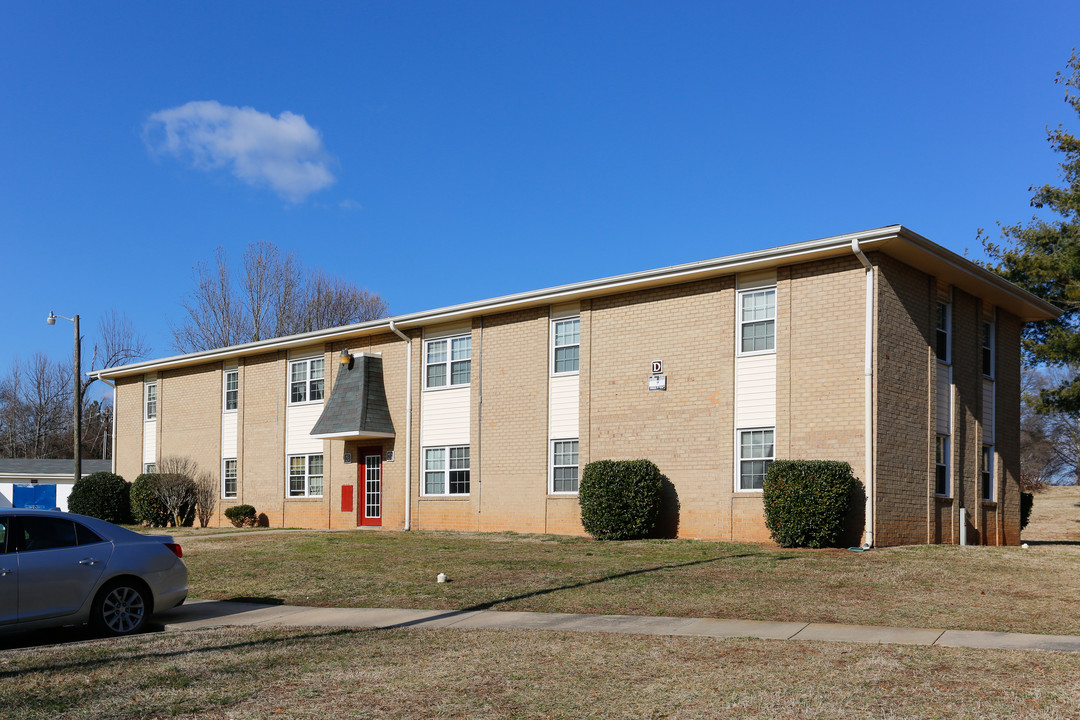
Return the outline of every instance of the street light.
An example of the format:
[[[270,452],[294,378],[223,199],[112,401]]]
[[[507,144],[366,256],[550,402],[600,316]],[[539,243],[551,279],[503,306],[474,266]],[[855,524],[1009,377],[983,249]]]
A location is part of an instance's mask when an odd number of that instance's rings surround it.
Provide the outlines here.
[[[46,319],[46,323],[51,326],[55,324],[57,318],[65,319],[74,323],[74,378],[73,382],[74,398],[74,481],[78,482],[81,478],[81,449],[82,431],[81,427],[82,413],[82,395],[80,378],[81,372],[81,342],[79,326],[79,314],[71,318],[56,315],[52,310]]]

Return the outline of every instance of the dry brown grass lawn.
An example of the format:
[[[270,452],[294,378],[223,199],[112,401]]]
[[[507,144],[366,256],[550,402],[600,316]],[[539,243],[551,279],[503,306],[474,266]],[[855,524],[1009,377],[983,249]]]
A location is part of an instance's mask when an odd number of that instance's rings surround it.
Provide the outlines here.
[[[1035,494],[1032,512],[1028,527],[1023,531],[1022,538],[1028,542],[1071,542],[1080,544],[1080,486],[1051,487]]]
[[[688,541],[594,542],[586,539],[539,536],[380,532],[330,533],[311,532],[186,539],[184,547],[195,598],[261,598],[292,605],[450,609],[488,608],[506,610],[736,618],[1080,635],[1080,545],[1038,545],[1030,549],[941,546],[911,546],[856,553],[845,550],[779,550],[753,545]],[[436,584],[437,573],[445,572],[452,582]]]
[[[908,718],[1007,718],[1051,720],[1080,717],[1080,655],[840,644],[527,632],[223,628],[208,631],[147,635],[121,640],[0,652],[0,703],[6,720],[98,718],[611,718]]]

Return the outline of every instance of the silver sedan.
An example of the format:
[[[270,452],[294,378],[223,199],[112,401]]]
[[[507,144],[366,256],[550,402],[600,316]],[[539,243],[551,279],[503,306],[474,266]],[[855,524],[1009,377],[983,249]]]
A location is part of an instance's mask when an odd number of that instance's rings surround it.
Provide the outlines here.
[[[143,535],[95,518],[59,511],[0,509],[0,632],[87,624],[108,635],[125,635],[140,631],[151,614],[180,605],[188,595],[187,572],[180,547],[171,537]]]

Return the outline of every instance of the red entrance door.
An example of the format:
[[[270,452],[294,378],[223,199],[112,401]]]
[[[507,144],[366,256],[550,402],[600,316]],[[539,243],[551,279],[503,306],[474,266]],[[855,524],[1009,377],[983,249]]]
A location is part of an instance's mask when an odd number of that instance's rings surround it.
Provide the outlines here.
[[[382,522],[381,510],[382,504],[382,462],[381,451],[378,447],[360,450],[362,460],[358,467],[358,483],[360,490],[358,508],[358,524],[362,526],[381,526]]]

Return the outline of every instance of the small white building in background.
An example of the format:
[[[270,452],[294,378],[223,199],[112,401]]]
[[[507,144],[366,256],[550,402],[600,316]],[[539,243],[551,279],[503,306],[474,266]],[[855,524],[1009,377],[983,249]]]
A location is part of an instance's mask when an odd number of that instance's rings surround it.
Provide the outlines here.
[[[31,508],[68,510],[67,501],[74,483],[74,461],[70,459],[0,459],[0,508]],[[98,472],[112,472],[112,460],[91,460],[83,459],[81,469],[83,477]]]

